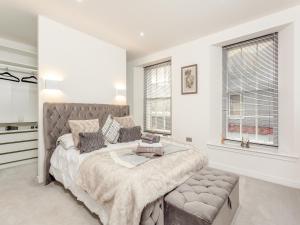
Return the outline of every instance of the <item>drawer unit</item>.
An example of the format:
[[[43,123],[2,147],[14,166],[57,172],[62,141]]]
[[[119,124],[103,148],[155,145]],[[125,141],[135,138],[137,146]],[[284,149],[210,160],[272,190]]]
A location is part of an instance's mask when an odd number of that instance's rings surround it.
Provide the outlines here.
[[[28,150],[30,151],[25,151],[12,153],[8,154],[1,155],[0,160],[0,165],[18,161],[23,160],[35,158],[37,157],[37,150]]]
[[[19,142],[7,144],[1,144],[0,147],[0,155],[5,154],[7,154],[15,152],[28,150],[37,149],[38,145],[38,144],[37,140],[32,140],[34,141]]]
[[[14,142],[19,142],[31,140],[37,140],[37,132],[35,131],[23,131],[25,132],[20,131],[18,132],[10,132],[4,133],[6,132],[0,133],[0,145],[3,144]]]
[[[0,169],[18,165],[36,161],[38,154],[38,139],[37,141],[38,135],[37,130],[20,130],[16,131],[0,132]]]
[[[30,159],[25,159],[18,161],[16,161],[4,164],[0,164],[0,170],[3,169],[16,166],[27,164],[37,162],[37,158],[34,158]]]

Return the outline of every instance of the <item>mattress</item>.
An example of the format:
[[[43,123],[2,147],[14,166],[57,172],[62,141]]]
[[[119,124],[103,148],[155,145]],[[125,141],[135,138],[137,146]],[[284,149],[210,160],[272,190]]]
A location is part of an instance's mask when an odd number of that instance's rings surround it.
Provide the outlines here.
[[[50,174],[58,181],[76,197],[80,201],[84,203],[84,204],[91,212],[96,214],[104,225],[108,224],[109,213],[101,204],[97,202],[93,199],[80,187],[75,182],[78,175],[80,165],[84,160],[87,157],[100,151],[113,151],[121,148],[128,147],[133,147],[137,146],[139,141],[133,142],[112,144],[108,144],[106,148],[96,151],[89,153],[84,154],[80,154],[76,148],[73,148],[66,150],[60,145],[57,146],[51,158]]]

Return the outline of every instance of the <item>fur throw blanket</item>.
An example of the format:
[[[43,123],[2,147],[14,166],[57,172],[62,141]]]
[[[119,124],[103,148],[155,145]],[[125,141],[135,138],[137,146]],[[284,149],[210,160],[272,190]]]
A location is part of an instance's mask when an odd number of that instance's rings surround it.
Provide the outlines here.
[[[153,159],[143,164],[133,168],[128,168],[114,162],[111,156],[108,152],[102,152],[89,156],[80,164],[79,175],[77,180],[77,184],[87,191],[91,197],[103,205],[109,215],[109,220],[108,225],[139,225],[141,216],[144,208],[148,205],[166,194],[184,182],[195,172],[203,168],[207,163],[207,157],[205,152],[190,147],[189,150],[178,152]]]

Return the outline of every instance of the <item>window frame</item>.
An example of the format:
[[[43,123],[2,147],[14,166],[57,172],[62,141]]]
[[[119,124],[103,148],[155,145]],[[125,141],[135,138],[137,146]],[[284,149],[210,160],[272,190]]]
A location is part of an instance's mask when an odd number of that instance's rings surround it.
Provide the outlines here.
[[[274,66],[276,72],[277,80],[277,97],[279,94],[279,86],[278,81],[279,77],[278,70],[279,65],[278,58],[279,53],[278,46],[278,33],[276,32],[267,35],[236,43],[228,46],[224,46],[222,50],[223,52],[223,79],[227,78],[226,79],[226,89],[223,81],[223,92],[222,98],[226,97],[226,104],[223,99],[222,103],[223,115],[222,121],[223,129],[222,127],[223,133],[223,137],[226,142],[241,142],[243,135],[243,125],[242,121],[246,118],[251,118],[255,119],[255,137],[256,135],[255,141],[250,141],[250,143],[255,145],[262,146],[266,146],[278,148],[279,146],[279,115],[278,111],[279,105],[279,98],[277,98],[277,104],[276,102],[277,110],[277,114],[266,116],[258,114],[258,109],[257,104],[255,108],[256,114],[254,115],[246,116],[244,110],[245,112],[244,99],[244,89],[239,92],[228,92],[228,83],[227,64],[227,60],[224,60],[226,52],[225,48],[233,46],[241,46],[246,45],[250,43],[256,43],[256,41],[262,40],[267,37],[273,37],[276,45],[275,48],[275,54],[274,56],[276,65]],[[278,139],[276,142],[270,143],[257,141],[259,132],[259,119],[270,117],[274,117],[278,119],[276,124],[277,128],[277,135],[273,137]],[[228,138],[229,120],[238,120],[240,127],[239,134],[239,138]],[[240,115],[231,115],[231,95],[240,95]],[[254,93],[261,91],[264,89],[255,89]],[[223,108],[225,103],[226,105],[226,109]]]
[[[166,61],[161,62],[154,64],[149,65],[145,67],[144,68],[144,111],[143,115],[144,119],[144,125],[143,123],[144,128],[144,132],[150,133],[163,135],[167,136],[172,135],[172,63],[171,59]],[[169,63],[170,69],[170,97],[154,98],[147,98],[147,95],[146,90],[147,84],[145,72],[145,69],[150,67],[157,66],[164,64],[166,64]],[[166,100],[164,99],[170,100],[170,131],[166,131],[157,129],[147,129],[147,102],[153,100]],[[164,115],[160,116],[156,116],[156,120],[157,118],[158,117],[164,117],[164,124],[166,121],[166,116]]]

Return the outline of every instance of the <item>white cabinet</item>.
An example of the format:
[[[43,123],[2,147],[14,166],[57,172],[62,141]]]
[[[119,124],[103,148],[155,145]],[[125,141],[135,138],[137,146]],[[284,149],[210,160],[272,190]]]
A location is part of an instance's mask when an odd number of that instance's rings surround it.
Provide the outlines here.
[[[0,169],[14,166],[31,162],[36,161],[38,156],[37,150],[38,146],[37,135],[37,129],[29,129],[31,130],[8,131],[4,132],[0,132]]]

